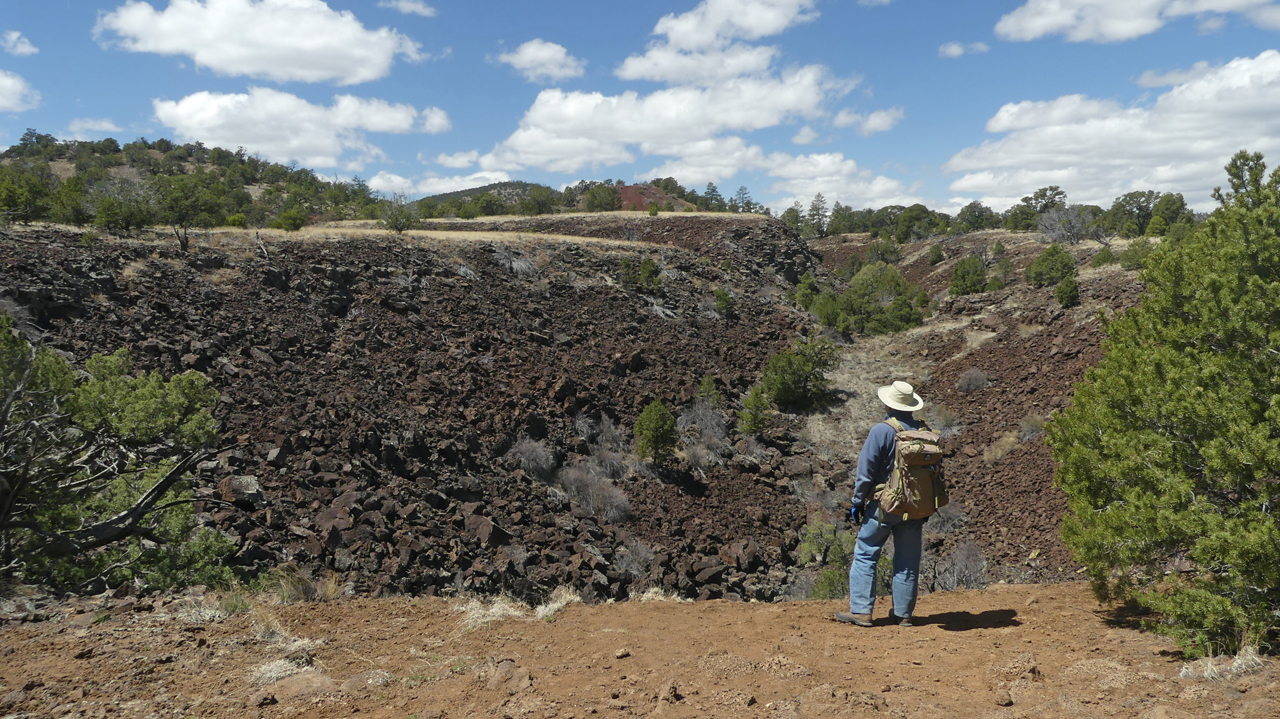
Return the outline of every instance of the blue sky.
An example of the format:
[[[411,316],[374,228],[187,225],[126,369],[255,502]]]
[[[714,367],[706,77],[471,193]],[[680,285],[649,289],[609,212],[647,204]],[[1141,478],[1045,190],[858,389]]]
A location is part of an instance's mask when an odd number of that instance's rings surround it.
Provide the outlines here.
[[[756,199],[779,209],[817,193],[859,208],[918,202],[951,212],[977,198],[1000,210],[1040,186],[1060,184],[1072,201],[1103,204],[1135,188],[1182,192],[1193,205],[1206,210],[1230,154],[1244,148],[1276,155],[1280,133],[1280,0],[1011,0],[996,2],[925,2],[917,0],[717,0],[637,3],[263,0],[9,0],[0,14],[0,145],[13,143],[28,126],[62,138],[168,138],[245,149],[277,162],[295,161],[327,176],[361,176],[378,190],[431,194],[512,178],[562,186],[583,178],[640,180],[669,175],[700,191],[711,180],[727,194],[746,184]]]

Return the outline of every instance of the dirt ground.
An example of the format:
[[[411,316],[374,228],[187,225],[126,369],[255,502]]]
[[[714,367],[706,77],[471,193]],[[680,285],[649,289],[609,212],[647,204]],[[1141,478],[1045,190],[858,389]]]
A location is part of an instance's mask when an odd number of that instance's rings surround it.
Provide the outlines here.
[[[46,610],[45,620],[0,629],[0,714],[15,717],[368,717],[394,719],[437,717],[775,717],[840,716],[1159,719],[1280,717],[1280,666],[1272,658],[1233,666],[1230,658],[1187,664],[1173,646],[1098,605],[1084,584],[994,585],[988,589],[922,596],[914,628],[888,625],[882,600],[875,628],[863,629],[830,620],[842,603],[810,601],[775,603],[651,601],[541,608],[542,617],[525,607],[432,598],[346,599],[320,604],[271,604],[261,595],[221,601],[210,595],[170,599],[84,598]]]

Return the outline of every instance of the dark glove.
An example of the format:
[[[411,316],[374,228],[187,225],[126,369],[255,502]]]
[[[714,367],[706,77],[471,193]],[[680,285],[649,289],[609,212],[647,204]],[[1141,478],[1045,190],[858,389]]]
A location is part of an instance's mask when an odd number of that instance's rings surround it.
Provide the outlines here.
[[[865,503],[857,503],[853,505],[851,513],[852,519],[855,526],[862,526],[866,518]]]

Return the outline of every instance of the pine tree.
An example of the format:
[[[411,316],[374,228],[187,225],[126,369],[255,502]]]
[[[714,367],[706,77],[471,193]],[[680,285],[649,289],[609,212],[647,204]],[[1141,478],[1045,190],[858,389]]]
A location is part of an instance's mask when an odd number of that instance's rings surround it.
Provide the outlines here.
[[[1140,305],[1110,323],[1106,356],[1076,388],[1073,402],[1051,423],[1048,438],[1059,467],[1056,480],[1069,497],[1069,510],[1062,527],[1063,537],[1086,568],[1100,598],[1135,601],[1160,615],[1152,627],[1171,634],[1192,654],[1231,652],[1241,647],[1273,641],[1280,609],[1280,481],[1280,375],[1275,370],[1280,338],[1274,329],[1280,322],[1280,172],[1266,178],[1262,155],[1240,152],[1227,164],[1231,192],[1214,191],[1221,205],[1201,231],[1151,254],[1142,277],[1148,289]]]

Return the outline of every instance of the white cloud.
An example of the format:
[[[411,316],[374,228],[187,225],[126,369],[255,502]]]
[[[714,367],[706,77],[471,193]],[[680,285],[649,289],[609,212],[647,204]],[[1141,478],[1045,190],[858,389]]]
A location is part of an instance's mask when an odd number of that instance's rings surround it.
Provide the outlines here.
[[[1139,86],[1150,88],[1176,85],[1185,83],[1203,76],[1213,71],[1217,68],[1206,61],[1199,61],[1187,70],[1175,70],[1162,74],[1149,70],[1144,72],[1136,81]]]
[[[68,125],[68,132],[73,140],[89,140],[99,138],[106,133],[120,132],[121,128],[117,126],[109,118],[75,118]]]
[[[424,17],[432,17],[436,15],[436,9],[419,0],[380,0],[377,7],[393,9],[405,14],[409,14],[418,15]]]
[[[386,77],[397,55],[412,60],[421,59],[420,46],[403,34],[387,28],[369,30],[349,11],[335,11],[321,0],[172,0],[163,12],[140,0],[131,0],[113,11],[100,16],[93,32],[97,38],[113,32],[120,47],[129,51],[188,56],[198,65],[225,75],[240,75],[277,81],[330,82],[340,85],[355,84]]]
[[[533,39],[519,46],[515,51],[498,55],[498,61],[510,65],[531,82],[555,81],[584,75],[585,61],[571,56],[563,46],[540,39]]]
[[[16,56],[28,56],[40,52],[21,32],[13,30],[9,30],[0,35],[0,48],[9,54]]]
[[[1241,13],[1258,26],[1269,29],[1280,29],[1280,6],[1272,0],[1028,0],[1025,4],[1001,18],[995,27],[997,35],[1006,40],[1027,41],[1050,35],[1061,35],[1070,41],[1118,42],[1132,39],[1155,32],[1169,22],[1187,16],[1198,16],[1202,31],[1220,28],[1225,14]]]
[[[1160,94],[1152,105],[1127,107],[1109,100],[1094,100],[1081,95],[1068,95],[1050,101],[1013,103],[1003,106],[987,124],[987,129],[1005,136],[960,151],[943,166],[945,171],[963,174],[949,186],[956,193],[982,195],[993,207],[1048,184],[1062,185],[1073,201],[1106,205],[1127,191],[1151,189],[1186,193],[1189,202],[1206,209],[1212,205],[1207,193],[1222,180],[1222,165],[1242,147],[1268,154],[1280,153],[1280,52],[1268,50],[1252,58],[1239,58],[1196,75]]]
[[[475,164],[479,157],[479,151],[474,151],[461,152],[450,154],[441,154],[437,155],[434,161],[438,164],[442,166],[454,169],[463,169],[471,166]]]
[[[814,130],[810,126],[806,125],[799,130],[790,140],[795,144],[805,145],[811,143],[818,138],[819,134]]]
[[[894,0],[858,0],[858,4],[863,6],[870,7],[881,6],[889,4]]]
[[[503,172],[490,172],[482,171],[466,175],[450,176],[439,176],[431,175],[415,180],[381,170],[368,183],[369,187],[376,191],[388,193],[401,193],[427,196],[468,189],[511,180],[510,174]]]
[[[41,96],[25,79],[18,75],[4,70],[0,70],[0,112],[20,112],[33,109],[38,106]]]
[[[792,26],[815,19],[814,0],[705,0],[692,10],[681,15],[668,14],[655,25],[654,34],[666,37],[652,43],[644,54],[629,56],[615,72],[620,79],[657,81],[675,84],[712,84],[743,75],[760,75],[768,72],[779,52],[776,47],[747,45],[742,42],[777,34]]]
[[[988,52],[990,48],[987,44],[980,42],[965,44],[957,42],[947,42],[940,46],[938,51],[939,57],[950,58],[957,58],[967,54],[980,54]]]
[[[153,100],[156,118],[185,140],[199,140],[213,146],[230,147],[242,146],[277,162],[297,161],[311,167],[340,167],[357,171],[370,159],[386,157],[380,149],[366,141],[364,132],[406,133],[425,130],[420,118],[428,123],[449,120],[439,108],[427,108],[421,114],[411,106],[345,95],[336,96],[329,107],[314,104],[294,95],[267,88],[255,87],[242,94],[199,92],[175,101]]]
[[[905,110],[900,105],[888,109],[875,111],[867,115],[862,115],[847,109],[839,111],[833,120],[833,124],[837,127],[856,127],[859,134],[866,136],[892,129],[905,115]]]
[[[428,134],[440,134],[449,131],[452,127],[450,119],[445,111],[436,107],[428,107],[423,109],[421,113],[422,120],[419,130]]]

